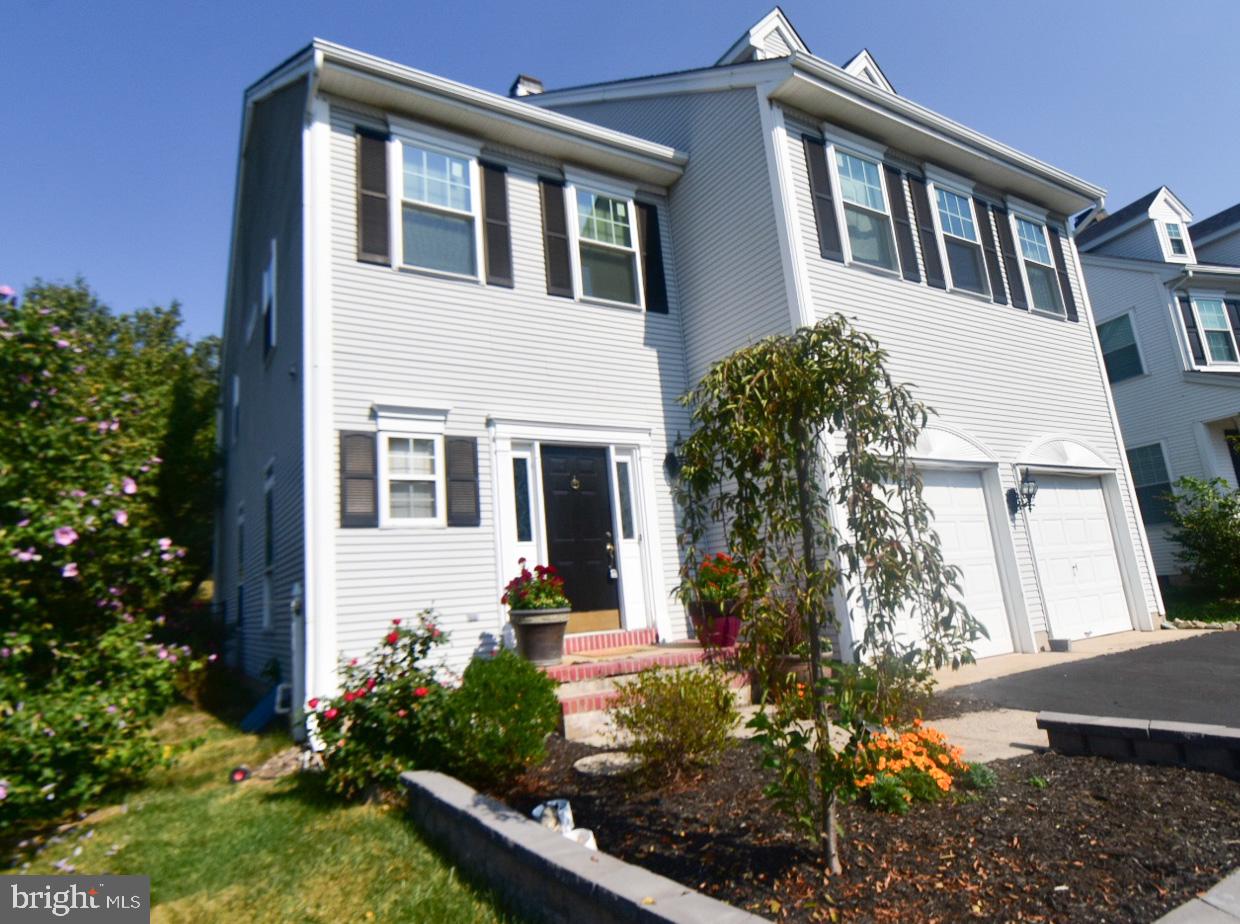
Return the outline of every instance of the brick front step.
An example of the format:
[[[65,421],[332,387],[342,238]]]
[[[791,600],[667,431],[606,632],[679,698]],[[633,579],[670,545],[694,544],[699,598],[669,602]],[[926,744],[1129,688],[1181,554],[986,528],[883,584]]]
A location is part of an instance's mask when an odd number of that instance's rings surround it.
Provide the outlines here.
[[[572,654],[595,651],[612,648],[648,646],[657,644],[657,630],[652,627],[636,630],[620,630],[567,635],[564,641],[565,654]]]
[[[650,667],[686,667],[706,661],[714,655],[699,646],[691,645],[663,648],[650,648],[644,651],[627,652],[613,659],[562,664],[544,668],[545,673],[553,679],[563,684],[628,674],[634,674]],[[734,654],[736,648],[721,649],[719,654],[725,657]]]

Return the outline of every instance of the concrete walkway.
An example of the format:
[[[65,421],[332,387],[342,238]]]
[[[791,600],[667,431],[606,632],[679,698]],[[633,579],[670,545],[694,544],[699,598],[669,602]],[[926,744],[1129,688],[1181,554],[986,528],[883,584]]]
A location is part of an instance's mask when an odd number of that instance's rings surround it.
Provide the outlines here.
[[[1240,920],[1240,870],[1237,870],[1201,896],[1193,899],[1158,920],[1157,924],[1237,924]]]

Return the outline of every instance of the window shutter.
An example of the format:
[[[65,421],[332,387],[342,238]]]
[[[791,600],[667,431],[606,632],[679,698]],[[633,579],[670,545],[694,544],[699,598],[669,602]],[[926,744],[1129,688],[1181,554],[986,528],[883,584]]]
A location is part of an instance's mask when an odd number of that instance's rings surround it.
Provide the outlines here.
[[[1181,293],[1177,296],[1193,362],[1198,365],[1206,365],[1207,363],[1204,346],[1188,294]]]
[[[1028,310],[1028,303],[1026,299],[1020,263],[1015,249],[1015,245],[1007,210],[994,206],[993,211],[999,234],[1000,249],[1010,291],[1012,305],[1017,308]]]
[[[989,206],[982,200],[973,198],[980,239],[983,250],[990,283],[992,299],[999,304],[1007,304],[1007,300],[998,253],[995,241]]]
[[[564,185],[558,181],[540,178],[540,186],[548,294],[572,298],[574,294],[572,280]]]
[[[646,311],[667,314],[669,310],[658,210],[656,206],[642,202],[637,202],[638,235],[644,283]]]
[[[931,211],[926,183],[924,179],[910,176],[910,186],[926,275],[927,283],[937,288],[946,289],[946,279],[944,273]]]
[[[916,258],[912,228],[903,181],[903,174],[897,169],[885,163],[884,168],[887,195],[890,203],[902,273],[905,279],[916,282],[921,280]]]
[[[1057,229],[1047,224],[1047,231],[1067,317],[1068,321],[1078,321],[1079,317],[1076,303],[1072,292],[1060,235]]]
[[[512,288],[514,284],[505,167],[488,163],[479,162],[482,179],[482,207],[484,222],[484,243],[487,284]]]
[[[362,129],[357,130],[358,238],[358,260],[366,262],[390,264],[388,193],[387,188],[387,137]]]
[[[447,437],[445,442],[447,492],[447,526],[475,527],[480,525],[479,483],[477,457],[477,438]]]
[[[843,250],[832,193],[824,143],[809,136],[803,136],[821,256],[837,262],[843,262]]]
[[[378,525],[377,459],[376,435],[372,432],[342,431],[340,435],[341,507],[341,526],[345,528],[374,527]]]

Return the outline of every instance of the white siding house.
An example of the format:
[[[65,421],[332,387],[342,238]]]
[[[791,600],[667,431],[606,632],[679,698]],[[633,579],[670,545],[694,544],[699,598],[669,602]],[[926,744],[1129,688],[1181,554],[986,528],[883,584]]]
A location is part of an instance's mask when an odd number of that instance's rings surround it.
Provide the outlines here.
[[[966,601],[991,632],[978,654],[1037,650],[1047,636],[1070,638],[1159,625],[1161,606],[1067,215],[1101,204],[1102,190],[898,97],[868,51],[839,67],[815,57],[777,9],[741,36],[713,67],[549,93],[524,76],[507,99],[319,40],[247,91],[223,374],[242,394],[244,433],[229,456],[217,538],[221,602],[242,583],[232,511],[244,503],[247,550],[264,540],[252,514],[269,463],[299,506],[284,528],[299,568],[270,575],[277,618],[232,656],[250,674],[276,656],[296,698],[332,689],[336,661],[371,646],[390,620],[432,606],[450,637],[453,664],[502,640],[506,618],[498,599],[519,558],[565,563],[575,610],[570,630],[653,629],[663,641],[687,637],[686,616],[670,595],[679,571],[669,452],[690,423],[677,398],[715,361],[744,345],[841,311],[882,342],[896,375],[938,413],[917,452],[948,558],[963,569]],[[298,153],[283,190],[301,204],[281,266],[300,275],[281,299],[279,359],[257,369],[239,332],[269,234],[249,229],[281,183],[251,178],[250,159],[283,147]],[[1041,485],[1031,509],[1013,502],[1030,481]],[[287,119],[269,118],[270,100],[293,99]],[[859,632],[866,614],[853,609],[844,633]]]
[[[1240,207],[1233,207],[1194,224],[1188,208],[1164,186],[1110,215],[1092,215],[1077,235],[1110,381],[1158,574],[1170,577],[1183,570],[1170,540],[1165,498],[1173,482],[1182,477],[1219,478],[1233,485],[1240,483],[1240,459],[1226,438],[1240,430]]]

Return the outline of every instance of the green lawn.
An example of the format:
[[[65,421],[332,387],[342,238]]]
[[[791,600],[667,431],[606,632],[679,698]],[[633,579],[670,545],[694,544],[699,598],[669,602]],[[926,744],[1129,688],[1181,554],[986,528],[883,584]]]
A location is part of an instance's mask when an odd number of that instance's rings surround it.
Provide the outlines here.
[[[1214,622],[1231,622],[1240,621],[1240,600],[1219,598],[1216,594],[1209,594],[1193,588],[1169,587],[1163,594],[1167,617],[1176,620],[1194,620]]]
[[[147,874],[151,877],[154,922],[418,921],[424,924],[513,921],[497,909],[488,894],[462,881],[454,869],[427,846],[397,808],[341,804],[321,792],[312,779],[227,783],[228,770],[240,763],[257,768],[265,758],[289,745],[287,739],[244,735],[204,713],[180,707],[166,717],[163,731],[170,742],[203,737],[205,743],[183,756],[175,768],[157,773],[146,788],[130,794],[121,806],[107,808],[32,859],[28,873],[54,873],[53,863],[67,858],[81,873]]]

